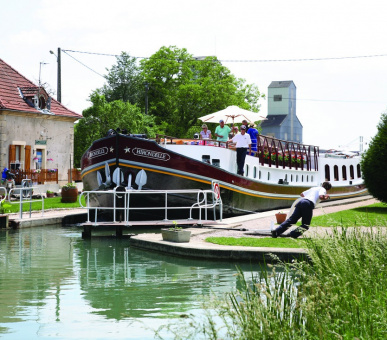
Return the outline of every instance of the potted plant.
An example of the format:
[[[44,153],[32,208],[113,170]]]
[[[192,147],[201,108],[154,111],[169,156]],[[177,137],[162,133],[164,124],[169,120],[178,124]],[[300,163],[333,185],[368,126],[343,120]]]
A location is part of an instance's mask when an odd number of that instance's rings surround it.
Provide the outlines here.
[[[75,184],[76,183],[68,183],[62,187],[61,192],[61,197],[62,195],[61,202],[64,203],[73,203],[77,201],[78,194],[78,190]]]
[[[280,212],[279,212],[276,214],[275,214],[278,225],[279,224],[283,223],[286,220],[287,214],[282,212],[281,210]]]
[[[8,228],[9,217],[7,213],[9,208],[12,206],[4,201],[6,200],[2,200],[0,204],[0,229],[7,228]]]
[[[49,190],[46,191],[46,196],[47,198],[51,198],[55,196],[55,193],[53,191]]]
[[[185,230],[180,226],[178,226],[177,222],[173,220],[173,226],[167,229],[162,229],[162,236],[163,240],[168,241],[180,243],[184,242],[188,242],[190,241],[191,231],[187,230]]]

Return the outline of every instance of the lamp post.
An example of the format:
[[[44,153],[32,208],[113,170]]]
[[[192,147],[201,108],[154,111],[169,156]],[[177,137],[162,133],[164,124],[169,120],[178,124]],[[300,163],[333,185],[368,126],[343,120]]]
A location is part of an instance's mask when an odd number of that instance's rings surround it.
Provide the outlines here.
[[[61,48],[58,47],[58,52],[57,56],[51,49],[50,52],[50,53],[57,57],[57,101],[60,102],[61,102]]]

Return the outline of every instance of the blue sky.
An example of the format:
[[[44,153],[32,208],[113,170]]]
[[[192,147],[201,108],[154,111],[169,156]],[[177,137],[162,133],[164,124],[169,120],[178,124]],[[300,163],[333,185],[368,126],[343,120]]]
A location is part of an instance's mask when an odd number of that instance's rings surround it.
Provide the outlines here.
[[[277,0],[241,0],[237,1],[199,0],[192,2],[173,0],[149,0],[145,2],[127,0],[95,1],[83,0],[52,1],[48,0],[2,1],[2,19],[0,23],[0,58],[31,80],[38,84],[40,62],[49,63],[41,66],[41,83],[47,83],[56,94],[57,59],[48,51],[58,49],[114,54],[124,51],[135,57],[149,57],[162,46],[175,45],[196,56],[216,55],[237,76],[257,85],[262,93],[267,94],[267,88],[272,80],[293,80],[297,88],[297,115],[304,128],[303,138],[305,143],[326,147],[358,149],[360,135],[367,141],[377,132],[376,127],[387,106],[387,48],[383,46],[387,35],[386,4],[384,0],[353,1]],[[101,56],[67,52],[90,68],[93,72],[62,52],[62,102],[69,108],[79,113],[89,106],[88,98],[91,92],[104,84],[104,78],[96,73],[103,74],[116,62],[114,57]],[[311,60],[305,59],[354,57],[370,56],[366,58]],[[267,115],[267,103],[264,99],[261,103],[261,114]],[[262,62],[262,60],[292,60],[293,58],[301,61]],[[246,62],[252,60],[260,62]]]

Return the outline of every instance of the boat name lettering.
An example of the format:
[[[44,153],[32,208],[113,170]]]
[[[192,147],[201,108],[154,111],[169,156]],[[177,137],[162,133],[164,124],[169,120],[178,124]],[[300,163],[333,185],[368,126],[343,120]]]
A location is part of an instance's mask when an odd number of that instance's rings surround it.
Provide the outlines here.
[[[108,148],[106,147],[102,147],[104,148],[98,148],[100,149],[93,150],[89,152],[88,157],[90,159],[94,158],[108,154]]]
[[[133,152],[135,155],[149,158],[153,158],[164,161],[168,161],[170,158],[169,154],[155,151],[138,148],[134,148],[133,151]]]

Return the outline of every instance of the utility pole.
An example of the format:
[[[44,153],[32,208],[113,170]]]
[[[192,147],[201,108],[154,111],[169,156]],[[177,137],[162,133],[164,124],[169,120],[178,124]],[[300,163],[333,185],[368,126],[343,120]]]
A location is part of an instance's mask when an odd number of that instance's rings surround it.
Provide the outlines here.
[[[58,50],[57,55],[51,50],[50,49],[50,53],[57,57],[57,101],[60,102],[61,102],[61,48],[58,47]]]
[[[148,96],[149,84],[147,83],[145,83],[145,115],[149,114],[148,113]]]

